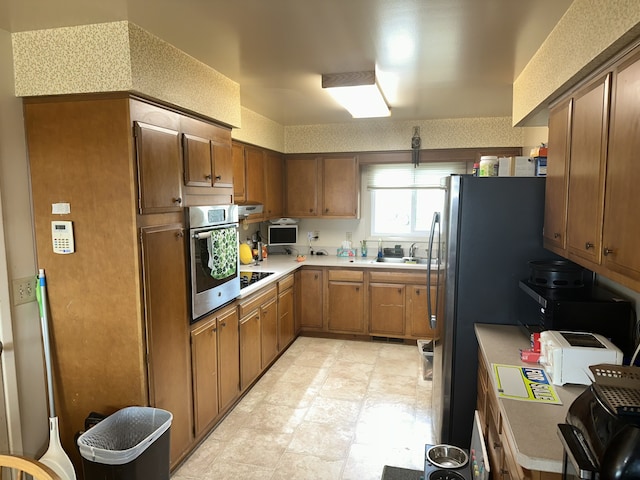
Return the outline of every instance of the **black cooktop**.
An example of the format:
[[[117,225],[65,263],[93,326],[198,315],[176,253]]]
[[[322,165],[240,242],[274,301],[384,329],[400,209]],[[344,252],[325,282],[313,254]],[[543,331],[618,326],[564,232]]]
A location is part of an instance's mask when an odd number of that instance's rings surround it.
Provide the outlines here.
[[[241,289],[246,287],[257,282],[262,279],[266,278],[268,276],[273,274],[275,272],[254,272],[247,271],[243,272],[240,272],[240,285]]]

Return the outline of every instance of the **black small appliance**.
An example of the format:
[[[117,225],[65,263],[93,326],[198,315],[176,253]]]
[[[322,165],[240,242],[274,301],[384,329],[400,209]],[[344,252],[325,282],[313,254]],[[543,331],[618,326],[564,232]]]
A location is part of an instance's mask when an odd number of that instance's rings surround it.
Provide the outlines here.
[[[564,447],[563,480],[589,479],[610,480],[623,480],[640,479],[640,368],[614,365],[597,365],[590,367],[596,380],[570,405],[566,418],[566,423],[558,425],[558,434]]]
[[[631,357],[637,344],[636,319],[631,302],[621,298],[606,289],[587,283],[576,288],[548,288],[535,283],[528,279],[519,282],[520,288],[531,298],[523,300],[523,309],[520,320],[529,333],[538,332],[545,330],[563,330],[596,333],[604,336],[622,350],[626,358]]]

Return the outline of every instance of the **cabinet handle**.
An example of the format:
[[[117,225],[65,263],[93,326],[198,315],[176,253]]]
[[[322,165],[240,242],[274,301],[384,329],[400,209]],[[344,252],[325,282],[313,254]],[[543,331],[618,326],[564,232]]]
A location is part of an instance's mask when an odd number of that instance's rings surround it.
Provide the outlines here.
[[[220,180],[222,179],[221,175],[216,175],[215,179],[219,181]]]
[[[309,213],[313,213],[315,211],[313,209],[309,209]]]
[[[589,249],[594,247],[594,244],[590,242],[586,242],[585,245],[585,249],[589,250]]]
[[[217,332],[217,327],[214,327],[211,329],[211,333],[213,333]]]
[[[328,213],[329,211],[329,209],[327,208],[325,208],[325,213]]]
[[[557,232],[554,233],[554,238],[557,239],[561,237],[561,234]]]
[[[359,292],[359,287],[356,287],[355,290],[357,292]]]
[[[402,289],[400,288],[398,288],[398,293],[402,293]]]
[[[226,327],[226,321],[222,321],[224,322],[221,322],[221,326],[224,327]]]
[[[501,448],[501,444],[500,442],[494,441],[493,444],[494,449],[498,449]]]
[[[610,254],[614,254],[615,252],[614,250],[609,248],[605,247],[603,251],[604,255],[607,256]]]
[[[210,180],[212,179],[212,175],[211,174],[207,174],[206,176],[205,174],[205,179]]]
[[[175,236],[178,238],[182,238],[184,236],[184,232],[181,230],[177,232],[176,232]]]
[[[173,199],[173,202],[177,204],[181,204],[182,202],[182,201],[181,197],[178,197]]]

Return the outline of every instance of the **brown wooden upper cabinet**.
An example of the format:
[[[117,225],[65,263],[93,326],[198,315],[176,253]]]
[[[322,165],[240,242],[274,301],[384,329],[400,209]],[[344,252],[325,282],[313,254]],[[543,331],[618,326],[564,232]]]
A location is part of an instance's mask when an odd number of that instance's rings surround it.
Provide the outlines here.
[[[638,249],[638,238],[640,238],[640,216],[637,209],[640,204],[640,176],[637,159],[640,148],[640,105],[638,101],[638,92],[640,88],[640,49],[636,48],[634,52],[620,63],[613,71],[613,82],[611,120],[608,150],[603,237],[603,246],[604,264],[608,271],[612,271],[634,281],[630,286],[636,290],[640,289],[640,249]]]
[[[190,189],[190,193],[195,194],[211,193],[212,189],[218,187],[229,188],[233,186],[233,172],[231,148],[231,133],[229,129],[188,117],[182,115],[181,120],[182,140],[184,163],[184,184],[189,187],[202,187],[198,189]]]
[[[247,145],[241,143],[233,142],[232,147],[232,152],[234,179],[234,202],[240,204],[251,203],[255,203],[264,205],[266,200],[265,183],[265,153],[264,149]],[[264,210],[263,213],[251,215],[246,220],[250,222],[263,221],[265,218]]]
[[[303,156],[298,157],[294,156],[285,158],[285,215],[293,217],[357,218],[359,214],[359,199],[360,195],[359,180],[359,164],[356,156],[332,156],[319,157]]]
[[[180,211],[183,206],[181,171],[182,158],[180,149],[179,132],[171,129],[140,122],[134,122],[134,127],[139,189],[139,209],[141,213],[158,213],[176,211]]]
[[[284,212],[283,201],[284,194],[283,189],[284,179],[282,154],[269,150],[236,142],[232,142],[233,183],[235,203],[241,204],[250,203],[263,204],[263,213],[258,215],[251,215],[248,221],[260,221],[282,217]]]
[[[602,252],[601,238],[604,202],[604,178],[606,169],[610,84],[611,76],[608,74],[597,79],[576,94],[573,99],[573,111],[571,141],[571,153],[572,159],[569,169],[569,178],[567,240],[567,246],[570,257],[580,257],[595,263],[600,263]]]
[[[264,158],[265,199],[264,210],[264,214],[265,220],[275,218],[281,218],[284,214],[284,161],[282,155],[275,152],[267,151]]]
[[[559,254],[566,254],[567,201],[568,191],[568,177],[570,153],[572,99],[568,99],[552,108],[549,114],[549,134],[545,202],[544,225],[544,244],[546,248],[551,249]]]
[[[550,113],[549,134],[549,155],[545,217],[545,246],[591,270],[635,290],[640,289],[640,251],[637,247],[637,240],[640,235],[640,217],[637,213],[637,206],[640,202],[640,175],[636,159],[640,146],[640,105],[637,100],[637,92],[640,88],[640,48],[636,48],[612,64],[608,71],[598,75],[571,94],[571,98],[553,108]],[[554,242],[551,235],[562,234],[563,193],[567,200],[566,251],[561,242]],[[555,175],[556,168],[568,170],[568,181],[561,180],[561,174]],[[569,141],[569,149],[563,148],[562,141]],[[566,165],[561,167],[562,160],[555,161],[564,155]]]
[[[244,158],[244,146],[236,142],[232,142],[232,157],[233,177],[234,199],[235,203],[242,203],[246,201],[246,168]]]

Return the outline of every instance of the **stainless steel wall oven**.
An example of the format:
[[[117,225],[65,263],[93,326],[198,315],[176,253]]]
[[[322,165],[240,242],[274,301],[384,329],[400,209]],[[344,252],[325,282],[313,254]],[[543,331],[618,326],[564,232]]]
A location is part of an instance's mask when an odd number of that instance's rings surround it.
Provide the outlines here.
[[[187,208],[187,218],[190,239],[189,246],[191,290],[191,323],[195,322],[199,318],[233,300],[239,295],[240,289],[239,257],[238,252],[239,245],[238,238],[238,213],[236,204],[224,206],[192,207]]]

